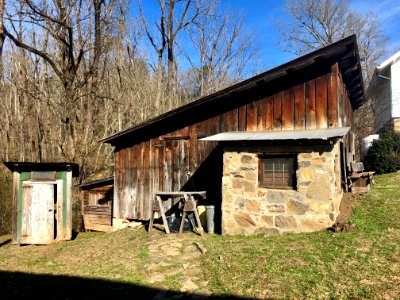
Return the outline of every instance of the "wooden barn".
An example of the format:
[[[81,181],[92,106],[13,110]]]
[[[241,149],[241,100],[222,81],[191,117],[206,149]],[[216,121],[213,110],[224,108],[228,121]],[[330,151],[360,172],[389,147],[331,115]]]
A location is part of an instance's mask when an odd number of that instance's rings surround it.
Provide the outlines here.
[[[91,230],[108,232],[111,230],[112,220],[113,187],[114,179],[113,177],[108,177],[79,185],[81,192],[83,222],[84,230]]]
[[[12,225],[12,240],[13,244],[49,244],[65,240],[70,240],[72,236],[72,215],[71,192],[72,177],[77,177],[79,173],[78,165],[73,163],[42,163],[20,162],[6,162],[4,163],[13,173],[13,202]]]
[[[151,217],[154,193],[161,191],[207,191],[205,203],[215,205],[215,230],[227,234],[242,234],[300,232],[319,230],[329,227],[335,222],[343,193],[348,187],[348,175],[350,164],[354,159],[354,135],[352,128],[353,113],[363,102],[363,84],[356,37],[352,36],[210,95],[105,138],[102,142],[109,143],[115,147],[114,197],[113,219],[128,219],[147,220]],[[166,209],[172,204],[167,202]]]

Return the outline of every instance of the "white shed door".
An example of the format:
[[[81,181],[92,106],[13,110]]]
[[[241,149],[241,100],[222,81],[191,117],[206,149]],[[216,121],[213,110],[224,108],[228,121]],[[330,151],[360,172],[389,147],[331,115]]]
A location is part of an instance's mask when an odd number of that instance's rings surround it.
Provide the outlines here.
[[[39,182],[23,183],[23,203],[21,237],[21,243],[34,244],[50,244],[54,239],[54,184]]]

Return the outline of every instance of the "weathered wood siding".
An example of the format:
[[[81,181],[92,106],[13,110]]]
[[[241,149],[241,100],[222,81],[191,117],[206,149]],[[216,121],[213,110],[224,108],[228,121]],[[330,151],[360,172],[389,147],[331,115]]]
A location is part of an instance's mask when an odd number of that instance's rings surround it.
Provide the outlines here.
[[[219,182],[204,184],[198,179],[192,180],[199,168],[216,148],[218,143],[198,141],[200,138],[228,131],[244,131],[291,130],[325,128],[350,126],[352,118],[352,108],[336,63],[330,72],[267,96],[254,95],[250,98],[241,100],[221,112],[217,110],[214,116],[211,112],[203,120],[180,129],[178,119],[176,131],[124,148],[117,147],[115,151],[115,168],[114,217],[146,220],[150,218],[151,203],[154,191],[173,191],[206,188]],[[206,182],[208,176],[221,180],[222,174],[213,174],[205,172]],[[216,165],[213,172],[223,172],[218,170]],[[210,199],[211,203],[221,199]],[[166,202],[167,207],[171,204]]]
[[[91,230],[102,231],[106,232],[110,231],[112,223],[112,216],[113,190],[113,185],[106,185],[104,186],[97,187],[90,189],[81,191],[81,195],[83,202],[83,216],[84,226],[85,230]]]

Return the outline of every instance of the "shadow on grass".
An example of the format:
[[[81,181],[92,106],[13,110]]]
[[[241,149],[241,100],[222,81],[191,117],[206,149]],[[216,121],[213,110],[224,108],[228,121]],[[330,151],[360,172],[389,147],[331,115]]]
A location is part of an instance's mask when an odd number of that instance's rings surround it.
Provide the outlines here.
[[[0,242],[0,247],[2,247],[10,243],[11,243],[11,239],[8,239],[6,240],[1,243]]]
[[[0,297],[3,299],[23,299],[21,298],[41,299],[111,299],[123,297],[123,299],[129,296],[133,299],[170,299],[171,297],[182,299],[247,299],[229,295],[223,296],[209,296],[184,293],[173,291],[166,291],[161,289],[120,282],[97,279],[93,279],[78,277],[62,276],[0,271]]]

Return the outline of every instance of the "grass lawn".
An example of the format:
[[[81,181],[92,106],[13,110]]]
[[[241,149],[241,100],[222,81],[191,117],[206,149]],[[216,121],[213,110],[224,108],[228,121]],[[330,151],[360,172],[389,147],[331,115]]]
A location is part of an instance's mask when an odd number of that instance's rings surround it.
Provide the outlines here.
[[[391,299],[400,298],[400,172],[375,177],[376,183],[370,193],[357,199],[351,220],[357,226],[354,231],[342,233],[322,232],[271,237],[257,236],[206,236],[198,239],[208,251],[201,257],[202,278],[209,280],[209,289],[214,297],[261,298],[353,299],[368,298]],[[143,228],[136,231],[124,230],[110,234],[94,233],[81,233],[75,240],[48,246],[35,246],[13,247],[9,242],[9,236],[0,237],[0,294],[14,297],[39,296],[47,298],[103,298],[135,295],[137,299],[154,296],[163,289],[176,290],[168,296],[189,296],[179,293],[179,277],[156,284],[149,283],[146,279],[148,275],[143,266],[149,262],[148,238]],[[158,241],[168,238],[164,233],[154,232],[151,238]]]

